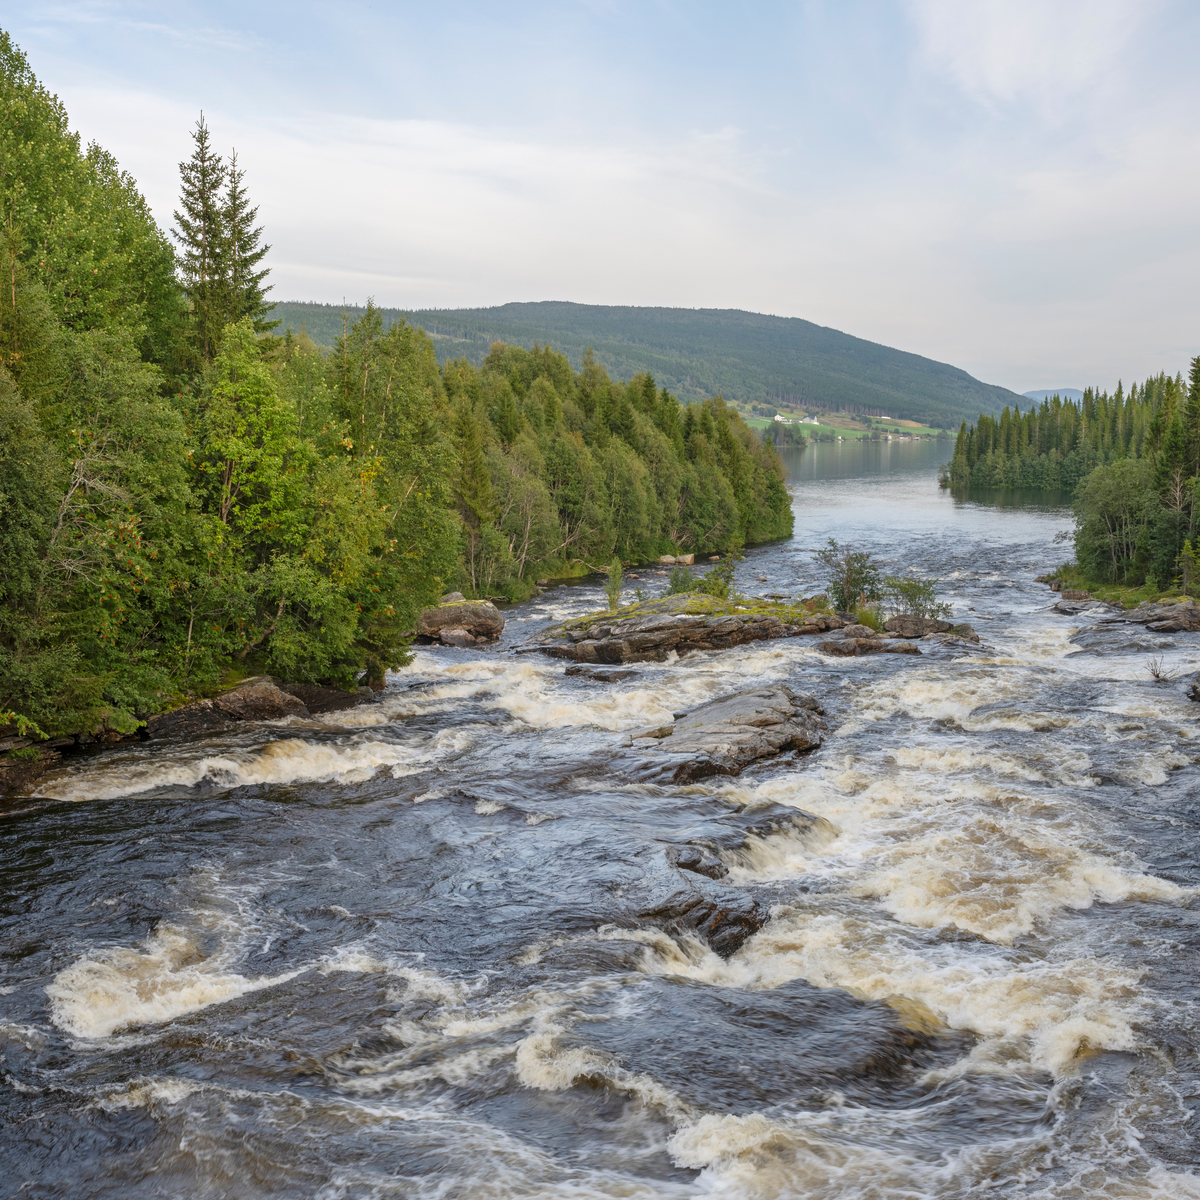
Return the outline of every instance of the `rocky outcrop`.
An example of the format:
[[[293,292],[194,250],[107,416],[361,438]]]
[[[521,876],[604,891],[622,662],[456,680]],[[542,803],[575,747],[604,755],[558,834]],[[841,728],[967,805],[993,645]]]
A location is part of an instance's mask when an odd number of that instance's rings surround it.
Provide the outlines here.
[[[599,619],[585,627],[561,627],[545,632],[540,649],[548,655],[589,664],[614,664],[665,660],[672,651],[682,655],[692,652],[724,649],[752,642],[815,633],[842,626],[842,621],[824,614],[804,614],[799,624],[762,611],[698,613],[668,610],[651,612],[625,618]],[[685,604],[689,597],[679,597]]]
[[[609,671],[597,670],[577,664],[567,667],[563,675],[583,677],[604,684],[624,681],[630,679],[637,678],[638,672],[631,670],[625,670]]]
[[[723,858],[735,861],[748,842],[779,835],[802,839],[819,825],[816,817],[797,809],[774,804],[729,813],[719,821],[707,823],[690,842],[666,846],[662,853],[645,860],[646,873],[624,893],[626,907],[622,923],[655,926],[675,935],[691,935],[703,938],[718,955],[727,959],[769,920],[769,911],[749,893],[726,883],[730,870]]]
[[[502,634],[505,623],[503,615],[490,601],[466,601],[459,592],[444,597],[438,607],[425,610],[421,615],[418,632],[421,637],[448,645],[467,648],[494,641]]]
[[[737,775],[752,762],[788,749],[807,750],[820,746],[826,727],[815,699],[781,684],[749,690],[709,703],[677,717],[673,724],[639,730],[630,735],[630,744],[651,751],[656,747],[662,758],[660,773],[668,774],[674,783],[685,783],[715,775]]]
[[[853,657],[879,653],[902,654],[920,654],[919,648],[911,641],[884,639],[874,635],[870,637],[849,637],[839,640],[829,640],[818,643],[818,649],[827,654],[839,657]]]
[[[202,699],[148,719],[143,736],[149,739],[183,736],[223,730],[243,721],[272,720],[294,715],[309,716],[309,710],[300,699],[282,690],[270,676],[260,676],[244,680],[231,690],[213,699]]]
[[[919,638],[931,633],[949,632],[952,628],[951,622],[930,618],[903,614],[891,617],[885,623],[885,628],[888,632],[907,638]]]
[[[367,687],[354,692],[316,685],[285,685],[269,675],[245,679],[228,691],[214,698],[197,700],[166,713],[149,717],[141,737],[152,740],[170,737],[183,737],[226,730],[242,722],[275,720],[290,716],[306,717],[346,709],[371,700],[374,694]]]
[[[1135,609],[1103,619],[1105,623],[1131,623],[1142,624],[1150,631],[1160,633],[1193,632],[1200,631],[1200,603],[1190,600],[1183,600],[1172,603],[1147,602],[1140,605]],[[1053,607],[1059,611],[1062,602]]]
[[[678,556],[664,555],[660,557],[659,562],[664,565],[694,565],[695,557],[694,553]]]

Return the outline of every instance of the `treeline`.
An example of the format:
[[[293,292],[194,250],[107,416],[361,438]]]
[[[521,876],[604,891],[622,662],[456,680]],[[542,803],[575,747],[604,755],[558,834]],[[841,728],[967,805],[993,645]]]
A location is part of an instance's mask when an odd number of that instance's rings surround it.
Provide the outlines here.
[[[456,586],[478,595],[521,596],[538,574],[685,549],[700,551],[789,534],[792,520],[779,457],[718,400],[686,408],[645,375],[618,384],[590,357],[579,372],[553,350],[495,346],[481,367],[437,361],[430,338],[409,324],[385,325],[372,306],[324,352],[305,337],[272,335],[264,245],[241,167],[215,153],[203,120],[196,126],[171,239],[158,229],[134,181],[99,146],[81,147],[60,103],[43,89],[7,35],[0,35],[0,562],[0,718],[49,733],[126,733],[147,715],[236,673],[267,671],[300,681],[381,686],[385,669],[403,663],[419,611]]]
[[[999,420],[982,415],[975,426],[960,429],[953,459],[941,482],[951,487],[1007,487],[1073,490],[1076,521],[1075,544],[1077,565],[1088,579],[1165,589],[1177,584],[1192,587],[1196,582],[1197,521],[1200,517],[1200,359],[1192,359],[1189,378],[1160,374],[1111,395],[1089,388],[1078,403],[1052,397],[1022,413],[1005,409]]]
[[[1002,487],[1073,490],[1093,468],[1124,458],[1137,458],[1157,452],[1176,412],[1183,421],[1188,389],[1181,376],[1161,374],[1125,390],[1120,383],[1113,395],[1088,387],[1079,403],[1055,396],[1033,404],[1024,412],[1006,407],[998,419],[983,413],[973,427],[964,422],[957,437],[953,459],[942,483],[955,487]]]

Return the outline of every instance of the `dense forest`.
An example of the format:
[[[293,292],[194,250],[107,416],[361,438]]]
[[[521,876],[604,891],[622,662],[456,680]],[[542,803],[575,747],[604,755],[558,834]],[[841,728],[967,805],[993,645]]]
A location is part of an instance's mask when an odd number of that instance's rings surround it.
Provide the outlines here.
[[[528,348],[549,342],[564,352],[578,368],[589,346],[614,372],[626,377],[646,371],[687,401],[721,395],[744,406],[799,408],[889,416],[952,429],[979,411],[996,411],[1021,399],[1009,390],[980,382],[958,368],[852,336],[796,318],[784,318],[742,311],[585,305],[563,302],[540,302],[461,310],[383,311],[385,322],[406,317],[422,326],[433,338],[440,360],[464,356],[479,366],[496,340]],[[284,328],[305,329],[318,344],[331,346],[341,330],[343,317],[340,306],[286,302],[276,306]],[[362,311],[350,309],[351,320]]]
[[[100,146],[82,146],[60,102],[40,85],[20,50],[0,32],[0,557],[0,714],[7,723],[47,732],[129,733],[142,718],[235,674],[269,671],[299,682],[382,685],[383,671],[404,661],[419,611],[456,586],[473,595],[523,596],[540,573],[572,572],[682,549],[713,550],[790,534],[792,520],[780,460],[719,398],[684,406],[644,372],[616,383],[590,354],[578,366],[548,347],[491,346],[483,362],[438,361],[432,339],[409,322],[388,322],[370,305],[325,349],[290,331],[274,332],[263,235],[238,156],[217,154],[202,116],[193,133],[193,153],[180,167],[180,201],[169,236],[157,226],[134,181]]]
[[[943,475],[943,484],[954,488],[1001,487],[1072,490],[1076,516],[1075,548],[1078,566],[1089,579],[1168,588],[1177,581],[1189,587],[1195,578],[1193,545],[1200,509],[1200,359],[1192,359],[1189,380],[1161,373],[1125,390],[1120,383],[1113,395],[1089,388],[1078,403],[1055,396],[1022,412],[1005,408],[999,419],[984,415],[970,428],[964,423],[958,435],[953,460]]]

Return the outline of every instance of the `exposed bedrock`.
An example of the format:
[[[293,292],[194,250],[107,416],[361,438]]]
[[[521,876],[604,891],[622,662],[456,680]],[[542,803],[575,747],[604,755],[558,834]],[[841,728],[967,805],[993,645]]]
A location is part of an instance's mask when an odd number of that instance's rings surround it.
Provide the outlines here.
[[[1127,623],[1142,624],[1150,631],[1159,633],[1192,632],[1200,631],[1200,603],[1190,600],[1184,600],[1172,603],[1144,603],[1132,610],[1113,615],[1102,619],[1102,623]],[[1061,602],[1053,607],[1061,611]]]
[[[353,692],[316,685],[289,685],[267,675],[245,679],[228,691],[212,699],[202,699],[148,719],[142,736],[149,739],[186,736],[228,729],[241,722],[274,720],[290,716],[310,716],[345,709],[371,700],[374,694],[366,688]]]
[[[729,869],[723,858],[735,862],[756,841],[773,835],[803,839],[813,835],[821,823],[810,814],[781,805],[772,804],[731,814],[714,829],[711,825],[689,842],[672,844],[637,857],[644,873],[622,889],[622,907],[617,923],[657,927],[674,936],[695,936],[705,941],[721,957],[728,958],[767,923],[770,911],[748,890],[726,884]]]
[[[616,664],[632,662],[663,661],[673,651],[681,655],[694,651],[725,649],[753,642],[820,632],[841,627],[842,621],[823,614],[807,615],[803,623],[786,622],[773,614],[758,612],[706,614],[668,611],[645,614],[622,619],[599,620],[582,628],[562,628],[550,631],[545,636],[549,643],[540,647],[547,655],[590,664]]]
[[[451,593],[444,597],[438,607],[425,610],[421,615],[418,632],[420,636],[449,645],[466,648],[494,641],[503,633],[505,622],[503,615],[490,601],[467,601],[458,593]]]
[[[749,690],[708,703],[678,717],[673,724],[639,730],[630,735],[630,744],[653,754],[652,764],[676,783],[685,783],[715,775],[737,775],[751,762],[789,750],[809,750],[821,745],[826,727],[815,699],[779,684]]]

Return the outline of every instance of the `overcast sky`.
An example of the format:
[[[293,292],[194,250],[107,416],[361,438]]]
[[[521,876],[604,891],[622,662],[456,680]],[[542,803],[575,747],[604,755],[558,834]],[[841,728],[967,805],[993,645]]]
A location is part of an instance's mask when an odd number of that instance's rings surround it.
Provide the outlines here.
[[[731,5],[617,0],[515,4],[176,3],[42,3],[11,7],[2,21],[85,138],[100,141],[136,176],[164,226],[169,226],[190,128],[203,108],[219,149],[236,147],[272,245],[273,298],[452,307],[547,299],[613,304],[733,307],[803,318],[948,362],[1013,389],[1102,384],[1184,369],[1200,342],[1200,4],[1146,0],[929,0]]]

